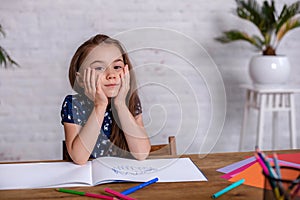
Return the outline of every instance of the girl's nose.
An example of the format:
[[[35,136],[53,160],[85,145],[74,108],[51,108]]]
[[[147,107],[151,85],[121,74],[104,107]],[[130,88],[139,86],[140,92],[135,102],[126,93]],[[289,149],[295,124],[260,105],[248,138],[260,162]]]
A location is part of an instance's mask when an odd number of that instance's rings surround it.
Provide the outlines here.
[[[108,80],[111,79],[116,79],[118,75],[116,71],[108,68],[106,72],[108,74],[106,76]]]

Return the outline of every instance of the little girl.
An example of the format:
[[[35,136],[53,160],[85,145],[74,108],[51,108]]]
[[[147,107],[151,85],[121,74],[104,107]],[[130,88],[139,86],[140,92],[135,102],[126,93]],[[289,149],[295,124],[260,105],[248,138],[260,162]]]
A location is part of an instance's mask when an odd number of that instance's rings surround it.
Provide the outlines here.
[[[139,160],[143,160],[148,156],[150,149],[150,143],[143,124],[141,104],[136,89],[136,83],[128,55],[125,51],[120,42],[105,35],[98,35],[93,37],[81,45],[77,50],[71,61],[69,71],[69,80],[72,87],[78,94],[66,96],[62,106],[61,115],[65,133],[65,140],[68,153],[74,162],[81,165],[86,163],[89,158],[96,158],[102,156],[126,156],[130,155]]]

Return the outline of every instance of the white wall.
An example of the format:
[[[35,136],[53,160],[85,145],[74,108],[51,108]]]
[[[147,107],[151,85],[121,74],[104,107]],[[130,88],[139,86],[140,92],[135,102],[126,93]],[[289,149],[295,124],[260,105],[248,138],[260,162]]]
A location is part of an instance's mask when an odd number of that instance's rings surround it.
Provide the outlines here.
[[[182,40],[174,40],[175,36],[159,41],[159,35],[145,37],[145,41],[151,41],[155,44],[166,44],[166,49],[142,49],[129,53],[137,68],[138,81],[142,87],[140,93],[143,103],[145,124],[153,143],[165,142],[168,135],[176,135],[179,153],[198,153],[203,142],[210,143],[213,152],[237,151],[243,113],[245,93],[238,85],[251,82],[247,72],[247,65],[251,56],[257,53],[247,44],[240,42],[223,45],[213,39],[223,31],[232,28],[244,28],[253,32],[256,30],[248,23],[242,21],[232,14],[235,4],[234,0],[216,0],[212,1],[194,0],[139,1],[135,0],[121,1],[113,1],[95,0],[91,1],[77,0],[43,1],[25,0],[1,0],[0,13],[0,22],[7,35],[5,39],[1,38],[1,44],[22,67],[14,69],[0,69],[0,161],[13,160],[56,159],[61,158],[61,141],[64,137],[63,128],[60,122],[60,109],[62,101],[66,94],[72,93],[67,77],[70,59],[78,46],[89,37],[98,33],[122,37],[129,30],[145,27],[158,27],[175,35],[187,36]],[[203,77],[198,72],[203,70],[202,66],[193,66],[178,54],[166,51],[173,45],[184,51],[191,60],[202,61],[206,67],[214,67],[206,53],[212,58],[221,74],[225,86],[227,102],[226,107],[227,111],[224,127],[219,138],[212,136],[204,137],[209,127],[212,108],[210,92],[205,81],[214,77]],[[278,54],[285,54],[289,57],[292,68],[290,83],[300,84],[300,33],[300,29],[292,31],[284,38],[278,50]],[[280,119],[280,144],[277,149],[288,148],[287,114],[281,114]],[[253,117],[249,130],[245,150],[253,150],[255,142],[254,135],[255,122]],[[270,129],[266,127],[265,149],[271,148]],[[204,49],[185,46],[184,40],[193,41],[202,45]],[[299,94],[296,98],[297,108],[297,129],[300,129]],[[291,0],[276,1],[279,8],[283,3],[291,3]],[[130,41],[135,40],[131,36]],[[300,136],[297,143],[300,144]]]

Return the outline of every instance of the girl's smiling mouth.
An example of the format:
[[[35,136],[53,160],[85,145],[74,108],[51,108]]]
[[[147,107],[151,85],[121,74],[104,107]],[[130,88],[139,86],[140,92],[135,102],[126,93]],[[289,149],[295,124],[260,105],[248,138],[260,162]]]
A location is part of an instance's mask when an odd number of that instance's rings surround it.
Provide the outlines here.
[[[103,86],[107,87],[115,87],[119,85],[120,84],[107,84]]]

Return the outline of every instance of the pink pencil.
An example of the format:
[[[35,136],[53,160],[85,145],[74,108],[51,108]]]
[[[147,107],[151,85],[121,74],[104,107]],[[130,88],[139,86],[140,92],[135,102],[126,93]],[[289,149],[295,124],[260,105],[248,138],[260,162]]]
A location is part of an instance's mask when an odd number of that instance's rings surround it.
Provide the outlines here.
[[[122,194],[109,188],[105,188],[104,191],[108,193],[112,194],[120,198],[127,200],[137,200],[135,199],[130,197]]]
[[[256,160],[258,161],[266,175],[269,175],[269,171],[266,166],[264,162],[261,160],[259,156],[255,154]]]
[[[115,199],[112,197],[107,196],[98,194],[89,193],[85,193],[85,196],[96,198],[102,199],[113,200]]]

